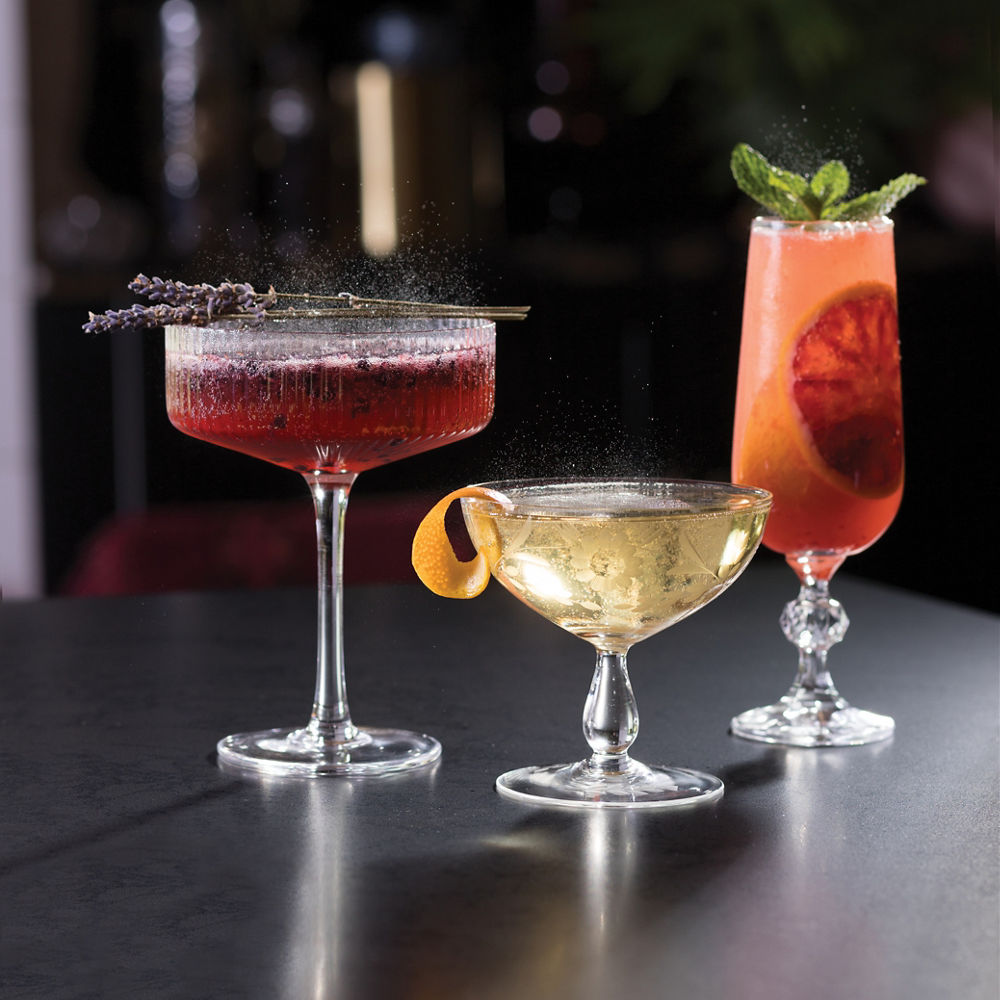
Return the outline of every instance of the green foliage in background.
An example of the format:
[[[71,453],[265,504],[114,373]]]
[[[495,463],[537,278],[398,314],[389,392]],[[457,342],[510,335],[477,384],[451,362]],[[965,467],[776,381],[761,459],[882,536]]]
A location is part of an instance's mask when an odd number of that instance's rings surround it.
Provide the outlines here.
[[[946,3],[903,3],[899,0],[590,0],[579,20],[585,37],[597,52],[606,76],[619,86],[623,105],[631,114],[649,114],[669,101],[683,103],[693,124],[693,139],[725,167],[725,155],[739,137],[751,136],[766,148],[782,141],[775,131],[782,124],[802,148],[793,168],[810,173],[832,155],[841,155],[845,132],[855,142],[857,165],[874,175],[898,168],[888,150],[903,134],[928,134],[936,125],[990,99],[990,22],[984,0],[950,0]]]

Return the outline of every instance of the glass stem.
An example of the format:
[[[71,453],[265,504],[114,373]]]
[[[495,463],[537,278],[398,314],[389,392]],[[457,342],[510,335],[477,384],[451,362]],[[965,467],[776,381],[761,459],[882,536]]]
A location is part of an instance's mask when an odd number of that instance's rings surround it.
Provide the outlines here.
[[[325,743],[342,743],[352,741],[359,733],[351,721],[347,698],[343,648],[343,571],[344,529],[349,492],[356,475],[349,474],[342,477],[307,476],[314,503],[317,547],[318,604],[317,611],[317,674],[313,708],[307,731],[318,741]]]
[[[629,678],[625,652],[598,651],[596,667],[583,713],[583,729],[585,737],[593,752],[587,766],[593,771],[606,774],[623,772],[631,763],[628,752],[638,733],[639,721],[636,701]]]
[[[828,703],[831,709],[838,706],[839,697],[826,663],[829,648],[842,640],[849,624],[849,620],[840,602],[829,596],[829,581],[807,578],[802,585],[797,598],[786,605],[780,619],[781,628],[787,639],[799,649],[799,665],[797,675],[788,697],[820,705]]]

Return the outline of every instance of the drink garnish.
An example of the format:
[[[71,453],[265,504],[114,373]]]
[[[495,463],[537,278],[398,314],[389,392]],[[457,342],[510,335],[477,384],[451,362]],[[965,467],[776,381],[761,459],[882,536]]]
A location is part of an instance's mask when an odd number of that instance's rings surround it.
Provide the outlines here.
[[[772,164],[759,152],[745,143],[739,143],[733,150],[730,163],[732,174],[740,189],[765,209],[783,219],[791,221],[825,220],[838,221],[864,221],[888,215],[898,202],[917,187],[926,183],[926,179],[913,173],[904,173],[876,190],[844,202],[850,186],[850,174],[842,161],[834,160],[824,163],[810,179]]]
[[[109,310],[100,314],[90,313],[90,320],[83,326],[84,332],[95,333],[118,329],[140,329],[176,325],[203,325],[218,317],[244,318],[251,322],[271,318],[285,319],[352,316],[374,318],[441,318],[503,320],[523,320],[531,307],[470,306],[363,297],[347,292],[330,295],[278,292],[271,285],[267,292],[257,292],[250,283],[221,282],[218,286],[205,283],[191,285],[178,281],[139,274],[129,284],[129,290],[148,299],[152,305],[137,304],[121,310]]]
[[[886,498],[900,488],[903,476],[903,431],[896,298],[892,287],[878,282],[861,282],[844,289],[819,306],[788,338],[782,348],[781,378],[766,382],[752,411],[736,475],[739,481],[759,482],[775,494],[776,509],[787,503],[817,506],[821,490],[868,499]],[[804,486],[801,466],[803,458],[817,476]]]
[[[888,496],[899,488],[903,474],[903,434],[896,294],[890,286],[875,282],[862,282],[843,290],[822,305],[791,341],[791,389],[796,408],[809,432],[809,438],[825,467],[839,477],[842,487],[860,496],[875,498]]]
[[[469,497],[491,501],[505,508],[512,506],[509,499],[497,491],[475,486],[467,486],[449,493],[428,512],[417,527],[412,544],[411,561],[419,579],[426,587],[439,596],[458,599],[470,599],[482,593],[489,581],[491,562],[487,550],[481,546],[473,559],[466,561],[458,559],[448,537],[445,525],[445,515],[452,502],[463,497]],[[493,555],[495,561],[499,554],[499,545]]]

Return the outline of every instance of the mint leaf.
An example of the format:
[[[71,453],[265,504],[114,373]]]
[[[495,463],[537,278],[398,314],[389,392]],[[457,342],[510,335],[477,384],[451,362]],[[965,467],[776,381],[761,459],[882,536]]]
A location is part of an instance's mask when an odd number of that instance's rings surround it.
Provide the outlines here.
[[[809,182],[800,175],[771,165],[772,183],[781,186],[796,198],[800,199],[809,193]]]
[[[794,201],[794,215],[786,215],[785,218],[804,220],[818,218],[822,209],[822,201],[818,199],[811,189],[809,181],[799,174],[776,167],[771,165],[771,184],[787,192]]]
[[[889,182],[876,191],[862,195],[852,200],[830,208],[824,218],[848,221],[859,221],[889,214],[898,202],[917,187],[926,184],[926,179],[912,173],[906,173]]]
[[[802,202],[800,194],[809,187],[807,182],[797,174],[776,169],[757,151],[744,142],[734,147],[730,164],[732,173],[739,187],[764,208],[785,219],[807,219],[815,217]]]
[[[789,200],[787,189],[772,186],[772,167],[763,156],[747,144],[741,143],[736,146],[732,152],[730,166],[733,176],[741,190],[764,207],[781,215]]]
[[[745,143],[739,143],[733,150],[730,163],[731,171],[740,189],[765,209],[788,221],[804,221],[820,219],[860,221],[888,214],[897,203],[917,186],[926,183],[925,179],[914,174],[904,174],[879,189],[846,202],[842,201],[850,186],[849,172],[841,161],[833,160],[823,164],[810,180],[796,173],[774,166],[760,153]]]
[[[770,207],[781,217],[787,220],[805,221],[816,218],[812,211],[789,189],[788,185],[780,181],[773,180],[768,185],[771,201]]]
[[[813,177],[810,183],[810,190],[819,201],[821,205],[831,205],[845,196],[849,188],[850,180],[849,173],[845,165],[840,160],[832,160],[822,165]]]
[[[820,208],[810,191],[809,182],[801,175],[775,167],[760,153],[746,143],[740,143],[735,147],[731,156],[731,171],[740,189],[763,207],[782,218],[790,220],[806,220],[818,218]]]

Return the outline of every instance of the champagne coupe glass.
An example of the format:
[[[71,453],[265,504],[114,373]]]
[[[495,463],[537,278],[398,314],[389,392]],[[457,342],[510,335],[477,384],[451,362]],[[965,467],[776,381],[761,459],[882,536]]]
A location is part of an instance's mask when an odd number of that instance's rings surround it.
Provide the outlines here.
[[[838,693],[826,665],[828,650],[844,636],[849,621],[840,603],[829,595],[829,581],[845,558],[868,547],[888,528],[898,510],[903,486],[903,435],[893,225],[887,217],[865,222],[789,222],[760,217],[751,224],[734,429],[732,479],[762,487],[774,494],[774,504],[762,542],[784,556],[802,584],[797,598],[787,604],[779,622],[785,635],[799,650],[799,671],[788,693],[775,704],[746,711],[732,720],[731,730],[736,736],[772,743],[812,747],[863,744],[888,738],[895,728],[892,718],[853,707]]]
[[[628,755],[637,734],[639,718],[625,658],[631,646],[688,616],[719,595],[739,576],[758,546],[771,502],[767,491],[726,484],[655,479],[628,480],[570,479],[509,481],[479,484],[504,496],[505,504],[485,497],[466,497],[461,500],[466,526],[475,545],[486,553],[493,576],[509,591],[548,620],[591,643],[597,650],[596,666],[583,714],[583,733],[593,753],[576,764],[524,767],[499,776],[495,785],[501,794],[518,800],[555,805],[596,808],[661,807],[715,799],[723,793],[723,783],[715,776],[682,768],[643,765]]]
[[[307,725],[231,735],[218,742],[218,755],[222,764],[279,775],[377,775],[426,765],[440,757],[440,744],[429,736],[395,729],[359,728],[352,722],[347,699],[342,640],[342,580],[344,523],[350,488],[359,472],[473,435],[486,425],[494,412],[495,327],[489,320],[451,317],[334,317],[304,313],[291,318],[219,319],[205,326],[166,327],[166,392],[168,416],[175,427],[188,435],[268,461],[303,475],[314,500],[318,561],[317,675],[312,713]]]

